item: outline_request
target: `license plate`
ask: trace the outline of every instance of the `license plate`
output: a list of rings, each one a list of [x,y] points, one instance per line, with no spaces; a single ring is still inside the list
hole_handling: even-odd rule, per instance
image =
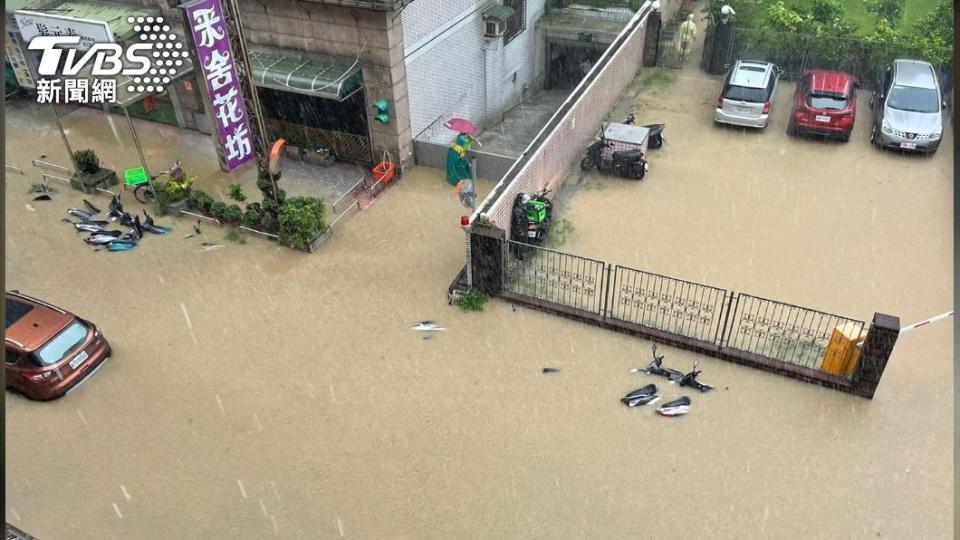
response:
[[[73,369],[77,368],[81,364],[88,358],[88,354],[84,350],[75,358],[69,362],[69,366]]]
[[[816,119],[817,122],[828,123],[829,123],[831,118],[829,116],[825,115],[817,115],[815,119]]]
[[[537,231],[528,231],[527,235],[529,239],[530,238],[535,238],[537,233],[535,232]]]
[[[741,113],[748,113],[752,112],[751,108],[747,107],[736,107],[736,110]]]
[[[907,149],[916,149],[916,145],[915,143],[905,142],[901,142],[900,144],[900,148]]]

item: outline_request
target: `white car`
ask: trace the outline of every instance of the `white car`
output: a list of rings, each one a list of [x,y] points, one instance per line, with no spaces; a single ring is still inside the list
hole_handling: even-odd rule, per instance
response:
[[[734,64],[725,77],[717,102],[714,117],[714,122],[747,127],[762,128],[768,126],[771,107],[776,95],[781,69],[769,62],[739,60]]]

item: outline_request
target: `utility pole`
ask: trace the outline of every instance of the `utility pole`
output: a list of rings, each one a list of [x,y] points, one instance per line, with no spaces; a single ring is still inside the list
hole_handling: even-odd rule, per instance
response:
[[[237,67],[240,86],[243,96],[246,111],[250,120],[250,125],[254,133],[254,144],[258,171],[258,175],[269,177],[272,184],[274,198],[278,205],[276,177],[270,174],[267,166],[268,138],[255,83],[253,77],[253,73],[247,49],[237,0],[223,0],[222,4],[229,34],[231,50]]]

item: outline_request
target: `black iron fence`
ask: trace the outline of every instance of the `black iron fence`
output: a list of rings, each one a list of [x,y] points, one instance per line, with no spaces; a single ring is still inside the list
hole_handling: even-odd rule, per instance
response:
[[[507,256],[506,269],[503,286],[506,291],[543,300],[564,306],[594,313],[600,312],[603,308],[605,263],[598,261],[543,248],[534,248],[528,245],[507,240],[510,254],[524,253],[522,259],[515,256]]]
[[[727,292],[722,289],[611,264],[608,268],[607,279],[609,302],[605,316],[705,342],[715,342],[720,338],[721,322]]]
[[[809,369],[849,380],[853,378],[856,359],[855,347],[865,334],[866,326],[863,321],[706,285],[602,262],[591,259],[507,240],[502,285],[502,291],[584,313],[594,320],[619,321],[680,337],[704,347],[735,350],[771,361]]]
[[[730,329],[727,333],[723,346],[801,366],[847,376],[851,375],[845,360],[838,356],[847,352],[841,342],[831,349],[831,343],[851,336],[855,342],[865,331],[864,322],[823,312],[740,293],[736,298],[731,313]]]

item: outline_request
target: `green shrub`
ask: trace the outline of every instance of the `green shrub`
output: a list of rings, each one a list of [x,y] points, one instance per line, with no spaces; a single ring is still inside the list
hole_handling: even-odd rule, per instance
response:
[[[55,193],[56,189],[44,183],[33,183],[30,188],[29,193]]]
[[[240,184],[234,183],[229,186],[229,195],[231,199],[237,202],[241,202],[245,201],[247,197],[243,192]]]
[[[223,220],[224,216],[227,206],[224,202],[216,201],[211,205],[210,212],[214,217],[218,219]]]
[[[278,217],[279,225],[279,240],[286,245],[302,249],[306,249],[310,242],[319,234],[326,231],[328,227],[324,220],[324,204],[322,200],[312,197],[293,197],[285,202],[280,208]]]
[[[242,220],[243,216],[243,212],[238,205],[228,205],[223,212],[223,218],[226,222],[233,223],[238,223]]]
[[[261,204],[262,209],[262,213],[276,213],[280,207],[272,197],[265,197]]]
[[[190,209],[206,213],[210,211],[211,207],[215,200],[208,194],[199,190],[195,190],[190,193],[188,204]]]
[[[261,214],[256,210],[252,209],[248,209],[243,215],[243,225],[249,228],[258,228],[261,224]]]
[[[287,195],[286,191],[278,188],[276,194],[276,198],[280,205],[282,205],[285,203]]]
[[[90,149],[76,151],[74,154],[74,158],[79,172],[91,175],[98,173],[101,169],[100,162],[94,151]]]
[[[488,299],[487,295],[476,289],[470,289],[469,291],[458,298],[457,303],[461,310],[466,312],[471,311],[483,311],[484,305]]]
[[[273,234],[278,234],[280,227],[279,223],[277,219],[274,215],[269,213],[266,213],[261,215],[260,229],[268,233]]]
[[[272,183],[269,177],[261,175],[259,176],[256,184],[258,189],[265,194],[272,192]]]

